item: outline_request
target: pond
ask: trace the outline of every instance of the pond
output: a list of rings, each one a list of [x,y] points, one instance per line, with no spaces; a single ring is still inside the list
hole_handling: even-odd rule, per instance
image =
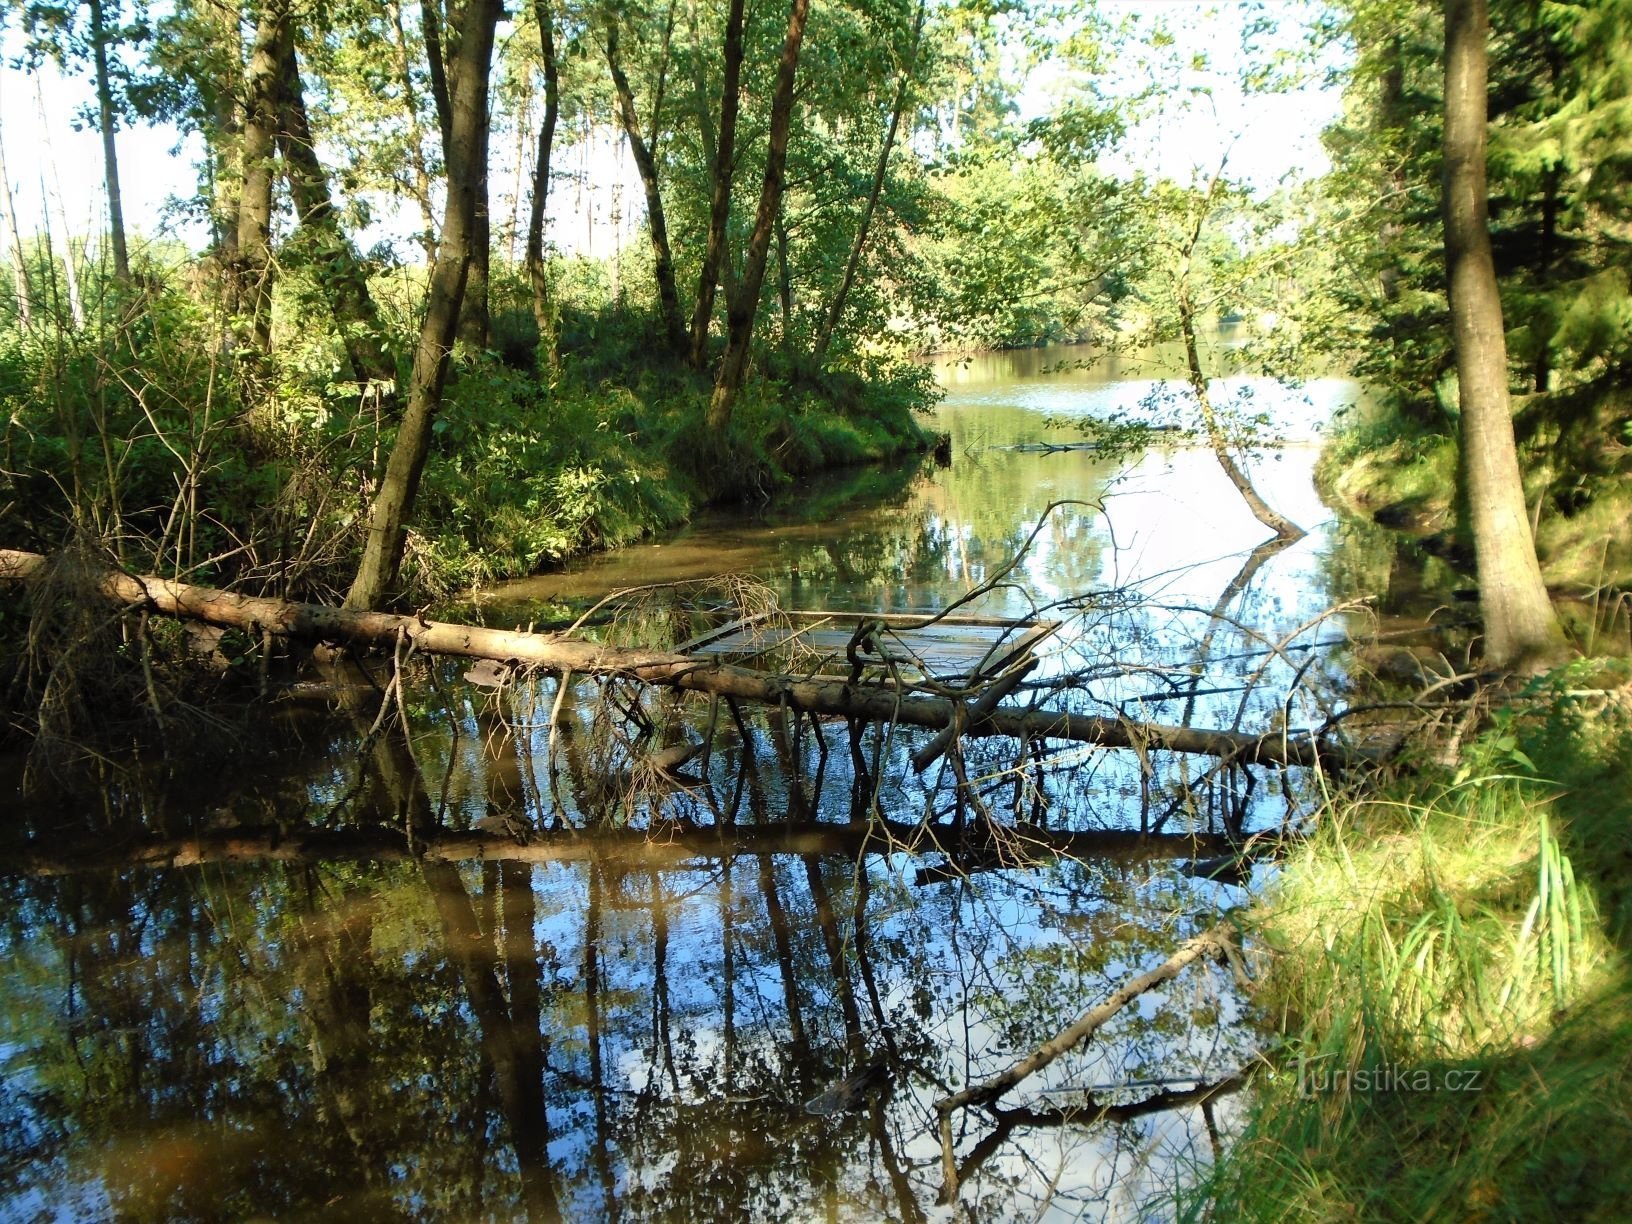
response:
[[[525,676],[497,689],[466,683],[460,667],[406,663],[407,736],[382,729],[375,690],[349,679],[290,691],[260,727],[252,764],[111,790],[92,807],[33,803],[22,822],[83,850],[12,853],[0,939],[0,1215],[21,1219],[947,1219],[936,1099],[1004,1070],[1245,899],[1271,866],[1217,883],[1192,861],[1308,816],[1300,772],[1223,767],[1204,757],[992,739],[969,742],[919,773],[909,759],[927,738],[635,690]],[[1060,621],[1025,685],[1032,701],[1121,719],[1253,730],[1317,725],[1347,680],[1348,640],[1371,629],[1369,614],[1338,606],[1390,566],[1336,524],[1312,488],[1316,427],[1357,393],[1343,380],[1313,380],[1295,391],[1239,380],[1296,441],[1253,462],[1260,492],[1311,534],[1273,553],[1206,448],[1160,445],[1119,462],[1085,449],[1036,449],[1081,438],[1074,421],[1154,405],[1170,370],[1076,365],[1069,350],[942,363],[952,463],[838,474],[751,509],[711,513],[675,536],[481,594],[490,623],[546,622],[582,612],[611,591],[732,571],[757,581],[652,593],[596,632],[670,646],[709,600],[776,598],[783,608],[933,612],[990,583],[962,612]],[[1238,1080],[1259,1045],[1229,968],[1200,962],[1119,1013],[1095,1038],[1022,1081],[991,1110],[956,1110],[950,1135],[962,1203],[978,1218],[1140,1218],[1141,1203],[1190,1183],[1240,1123]],[[980,824],[1028,834],[936,844],[921,833]],[[653,753],[707,738],[710,750],[670,770]]]

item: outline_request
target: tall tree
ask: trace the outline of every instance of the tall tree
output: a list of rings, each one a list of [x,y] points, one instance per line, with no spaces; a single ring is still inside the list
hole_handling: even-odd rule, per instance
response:
[[[558,359],[557,331],[544,255],[543,233],[550,183],[552,154],[560,104],[559,66],[554,33],[554,15],[549,0],[535,0],[534,13],[539,32],[545,87],[545,111],[539,133],[525,251],[525,265],[532,294],[532,307],[539,338],[540,354],[545,363],[553,367]]]
[[[712,318],[716,291],[724,265],[735,162],[735,140],[741,93],[741,72],[744,55],[743,31],[745,0],[731,0],[727,20],[723,52],[724,72],[718,133],[714,142],[709,222],[690,332],[689,361],[693,368],[702,369],[706,356],[708,332]],[[706,134],[706,117],[701,119]]]
[[[274,153],[278,130],[283,61],[292,35],[288,0],[264,0],[256,21],[254,40],[244,80],[245,111],[240,147],[240,180],[234,285],[235,311],[245,319],[245,337],[253,349],[265,354],[271,350],[271,300],[274,272],[271,239],[273,209]]]
[[[122,283],[129,283],[130,269],[115,135],[116,125],[107,44],[111,35],[106,22],[103,0],[89,0],[91,24],[90,34],[98,105],[99,125],[103,149],[105,185],[109,210],[110,235],[115,277]]]
[[[608,15],[605,34],[605,52],[616,98],[617,114],[641,179],[646,199],[648,227],[654,262],[654,275],[657,283],[661,322],[666,340],[674,353],[686,352],[686,333],[679,302],[674,265],[656,162],[651,143],[642,132],[634,95],[619,55],[619,34],[616,17]],[[662,104],[661,83],[652,104],[654,138]],[[666,33],[664,55],[666,60],[668,37]],[[672,6],[669,19],[672,26]]]
[[[368,285],[367,272],[342,228],[331,198],[327,174],[317,156],[305,105],[299,63],[293,38],[287,38],[280,48],[279,111],[278,144],[300,228],[308,240],[316,276],[327,296],[356,378],[360,381],[388,382],[395,378],[394,365],[382,345],[379,314]]]
[[[1507,351],[1489,230],[1486,162],[1489,16],[1486,0],[1445,0],[1445,93],[1443,210],[1451,322],[1459,385],[1461,432],[1467,498],[1479,574],[1487,663],[1503,668],[1534,669],[1556,660],[1565,649],[1562,632],[1546,591],[1536,555],[1517,460],[1508,386]]]
[[[728,304],[727,346],[708,409],[707,422],[711,430],[722,431],[729,427],[736,398],[746,380],[753,332],[760,299],[770,243],[780,211],[785,187],[784,173],[794,98],[795,78],[809,10],[809,0],[793,0],[773,91],[764,178],[754,227],[745,252],[743,274]]]
[[[839,282],[820,326],[813,349],[814,360],[819,364],[824,360],[844,311],[851,289],[854,284],[875,211],[882,191],[901,120],[909,98],[922,41],[926,9],[925,0],[920,0],[912,34],[910,50],[900,68],[896,91],[873,176]]]
[[[16,207],[5,157],[3,142],[0,142],[0,204],[4,209],[6,220],[18,320],[26,327],[31,323],[32,309],[28,276],[17,218]]]
[[[347,608],[377,607],[396,584],[405,544],[407,518],[411,511],[429,449],[432,427],[441,405],[451,349],[455,340],[476,231],[477,186],[481,170],[475,161],[485,147],[483,133],[489,122],[489,74],[496,26],[503,12],[502,0],[468,0],[460,11],[455,69],[450,75],[450,130],[446,201],[440,239],[415,353],[406,410],[371,512],[363,556],[346,600]]]

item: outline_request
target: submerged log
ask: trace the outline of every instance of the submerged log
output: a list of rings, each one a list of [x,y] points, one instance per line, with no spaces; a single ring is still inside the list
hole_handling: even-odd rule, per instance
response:
[[[967,708],[961,702],[882,684],[795,678],[675,653],[617,647],[563,635],[506,630],[244,595],[151,576],[139,577],[112,570],[92,576],[97,589],[113,603],[257,634],[270,633],[305,642],[387,648],[406,640],[420,651],[590,677],[625,676],[645,683],[795,709],[815,715],[894,723],[936,730],[951,727]],[[999,708],[972,715],[960,734],[1075,741],[1113,748],[1161,749],[1273,766],[1344,766],[1376,760],[1376,753],[1291,732],[1249,733],[1149,723],[1045,708]],[[45,556],[0,549],[0,579],[24,580],[40,575],[48,564]]]
[[[252,862],[316,863],[343,860],[397,862],[413,860],[547,863],[591,861],[622,862],[652,870],[685,868],[701,858],[748,856],[878,853],[957,854],[960,843],[953,830],[876,820],[872,821],[630,829],[588,832],[571,829],[529,831],[518,824],[485,830],[420,832],[412,837],[387,824],[341,829],[246,826],[207,831],[193,836],[61,846],[28,845],[0,856],[0,875],[55,876],[134,868],[159,869]],[[1222,836],[1203,834],[1148,835],[1118,830],[1067,832],[1018,825],[1003,830],[1014,866],[1051,857],[1140,862],[1158,858],[1179,859],[1228,846]]]

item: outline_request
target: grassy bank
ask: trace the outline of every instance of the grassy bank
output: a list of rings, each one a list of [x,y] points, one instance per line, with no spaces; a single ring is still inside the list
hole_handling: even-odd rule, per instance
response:
[[[1250,926],[1268,955],[1258,999],[1275,1070],[1259,1079],[1248,1127],[1224,1162],[1184,1205],[1188,1218],[1275,1220],[1621,1219],[1632,1196],[1632,977],[1632,792],[1632,694],[1625,668],[1577,666],[1506,708],[1450,769],[1429,765],[1379,786],[1374,779],[1327,793],[1316,834],[1291,857],[1271,896],[1252,912]]]
[[[611,320],[576,340],[549,381],[492,355],[467,365],[451,393],[426,475],[408,576],[423,592],[441,596],[491,580],[557,566],[574,555],[621,545],[682,522],[700,505],[763,499],[801,475],[924,451],[935,438],[922,422],[937,395],[929,369],[910,362],[878,362],[859,370],[829,371],[769,358],[738,401],[729,432],[716,435],[704,422],[713,381],[666,356],[643,325],[621,329]]]
[[[259,361],[223,348],[221,320],[173,277],[144,289],[139,312],[101,312],[83,328],[43,325],[0,332],[0,535],[7,546],[49,552],[79,542],[131,569],[301,598],[333,599],[346,589],[360,553],[368,508],[394,441],[401,399],[390,388],[347,381],[337,340],[292,308],[294,289],[284,285],[278,326],[302,339]],[[489,348],[457,351],[411,522],[403,573],[404,599],[424,603],[499,578],[557,566],[576,554],[616,546],[679,523],[701,504],[762,498],[799,475],[924,450],[933,439],[921,422],[936,395],[931,371],[910,361],[857,357],[844,369],[824,370],[770,348],[761,356],[723,436],[704,424],[713,380],[672,355],[646,312],[614,303],[562,308],[559,360],[540,363],[530,310],[511,305],[495,311]]]
[[[1533,509],[1538,553],[1549,587],[1570,593],[1632,588],[1632,535],[1624,527],[1632,513],[1632,482],[1621,468],[1628,450],[1610,422],[1570,431],[1557,428],[1538,408],[1519,414],[1520,466],[1527,502]],[[1449,426],[1428,426],[1380,407],[1367,415],[1350,418],[1329,441],[1316,468],[1316,484],[1327,501],[1340,509],[1437,544],[1442,553],[1455,553],[1462,532],[1458,520],[1458,444]],[[1598,415],[1614,415],[1600,403]]]

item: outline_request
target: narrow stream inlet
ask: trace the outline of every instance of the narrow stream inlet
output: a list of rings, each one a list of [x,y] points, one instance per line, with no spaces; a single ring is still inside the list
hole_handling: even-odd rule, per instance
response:
[[[411,660],[404,671],[411,737],[371,736],[373,689],[329,684],[277,703],[258,768],[129,786],[96,811],[27,810],[32,829],[99,845],[96,866],[41,860],[5,875],[0,1035],[0,1217],[23,1219],[948,1219],[935,1100],[1004,1069],[1246,899],[1272,866],[1220,883],[1194,868],[1235,839],[1304,819],[1306,778],[1173,755],[986,739],[918,775],[909,758],[929,734],[770,714],[577,681],[525,677],[497,691],[465,681],[462,667]],[[1037,535],[1013,573],[966,612],[1062,621],[1027,684],[1076,711],[1252,732],[1316,727],[1347,680],[1348,642],[1374,631],[1371,613],[1327,615],[1379,561],[1334,522],[1312,487],[1317,427],[1359,394],[1352,382],[1315,379],[1296,391],[1231,379],[1294,440],[1251,463],[1261,493],[1310,535],[1274,553],[1206,448],[1173,444],[1117,462],[1088,450],[1036,450],[1080,438],[1071,421],[1127,411],[1160,420],[1163,367],[1058,368],[1081,355],[1064,349],[941,364],[952,464],[839,473],[749,510],[712,512],[678,535],[481,593],[476,605],[490,624],[548,623],[581,613],[614,589],[734,573],[755,578],[786,609],[934,612],[986,581]],[[1239,1125],[1241,1095],[1181,1100],[1250,1066],[1258,1042],[1228,968],[1200,962],[1122,1012],[1092,1040],[1020,1083],[991,1110],[960,1110],[953,1119],[960,1201],[979,1219],[1140,1219],[1141,1204],[1192,1180]],[[1058,834],[1051,853],[998,844],[942,850],[910,829],[964,827],[981,815]],[[601,633],[672,647],[694,613],[654,594]],[[163,836],[191,846],[191,866],[109,866],[124,847]],[[706,737],[712,750],[669,771],[650,764],[653,752]],[[380,849],[404,825],[444,829],[449,845]],[[634,703],[650,737],[629,734]]]

